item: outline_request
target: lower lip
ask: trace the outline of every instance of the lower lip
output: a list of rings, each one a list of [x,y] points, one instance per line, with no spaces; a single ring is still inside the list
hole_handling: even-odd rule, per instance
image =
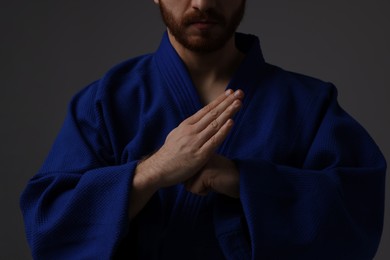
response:
[[[192,25],[198,29],[201,30],[208,30],[212,28],[212,27],[216,25],[215,23],[193,23]]]

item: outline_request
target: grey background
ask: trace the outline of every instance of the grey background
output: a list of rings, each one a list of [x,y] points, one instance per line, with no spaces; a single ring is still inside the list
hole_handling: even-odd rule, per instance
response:
[[[62,123],[69,100],[76,92],[99,77],[112,66],[130,57],[153,51],[157,47],[164,29],[157,9],[152,0],[134,1],[125,0],[109,1],[98,0],[68,1],[61,0],[53,1],[15,1],[1,1],[0,10],[0,106],[1,168],[0,197],[2,208],[0,216],[1,229],[0,236],[0,259],[30,259],[18,203],[20,194],[29,178],[39,169]],[[306,74],[335,83],[339,90],[340,103],[369,131],[389,160],[390,148],[388,135],[390,131],[389,109],[390,27],[390,0],[352,1],[328,0],[282,0],[264,1],[248,0],[247,14],[240,30],[260,36],[266,60],[290,70]],[[381,245],[375,260],[390,259],[390,213],[387,199],[386,220]],[[389,178],[387,178],[387,197],[389,198]]]

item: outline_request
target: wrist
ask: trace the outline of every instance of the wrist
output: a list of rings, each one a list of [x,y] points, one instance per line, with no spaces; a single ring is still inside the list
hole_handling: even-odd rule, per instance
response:
[[[135,172],[133,180],[133,186],[143,190],[150,190],[154,192],[158,190],[158,189],[162,187],[162,184],[161,175],[152,162],[153,158],[150,157],[146,159],[139,162],[135,170]]]

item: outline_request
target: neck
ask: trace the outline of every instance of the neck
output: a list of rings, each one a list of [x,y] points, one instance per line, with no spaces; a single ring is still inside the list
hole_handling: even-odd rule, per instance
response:
[[[242,61],[244,54],[242,53],[236,48],[234,36],[228,41],[224,47],[216,51],[208,53],[200,53],[191,51],[182,46],[170,33],[168,33],[171,43],[185,64],[189,72],[195,86],[204,102],[207,103],[216,95],[220,92],[224,91],[232,76],[236,69]],[[207,94],[211,94],[208,97]]]

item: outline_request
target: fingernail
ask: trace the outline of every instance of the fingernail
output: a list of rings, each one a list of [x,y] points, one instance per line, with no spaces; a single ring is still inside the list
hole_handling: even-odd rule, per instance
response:
[[[234,96],[237,97],[241,96],[240,91],[241,90],[237,90],[236,92],[235,90]]]
[[[238,99],[233,102],[233,107],[235,108],[239,108],[240,107],[242,103],[238,100]]]
[[[233,92],[231,91],[233,90],[229,89],[225,91],[225,95],[228,96]]]

